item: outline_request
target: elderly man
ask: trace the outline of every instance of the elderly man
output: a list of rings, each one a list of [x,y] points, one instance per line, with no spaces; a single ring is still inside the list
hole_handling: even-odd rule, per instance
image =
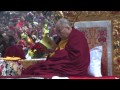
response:
[[[70,27],[70,24],[68,20],[64,18],[60,18],[56,24],[56,28],[58,36],[61,38],[60,43],[59,41],[57,48],[53,51],[55,52],[50,53],[50,54],[45,62],[40,62],[29,67],[23,71],[22,75],[32,75],[49,76],[49,77],[56,76],[68,76],[66,77],[73,76],[87,76],[88,68],[90,61],[90,56],[88,44],[86,39],[82,33],[74,28]]]

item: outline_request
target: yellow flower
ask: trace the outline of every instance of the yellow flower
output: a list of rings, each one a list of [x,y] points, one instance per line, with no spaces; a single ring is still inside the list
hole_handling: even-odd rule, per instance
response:
[[[31,49],[29,52],[29,54],[32,58],[34,55],[34,54]]]
[[[34,49],[33,52],[36,52],[38,50]]]

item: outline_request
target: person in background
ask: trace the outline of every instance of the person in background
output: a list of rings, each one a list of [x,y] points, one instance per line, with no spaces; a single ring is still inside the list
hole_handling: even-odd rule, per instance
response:
[[[22,75],[37,75],[45,77],[45,76],[47,77],[58,76],[62,77],[79,76],[89,76],[88,73],[88,67],[90,63],[90,56],[89,49],[87,41],[85,37],[81,32],[70,26],[70,22],[66,19],[64,18],[62,18],[57,21],[56,26],[57,34],[61,39],[58,44],[57,48],[51,53],[48,56],[46,61],[42,62],[41,61],[35,64],[28,67],[27,69],[23,70]]]
[[[25,54],[21,46],[16,44],[15,38],[13,36],[9,36],[9,46],[5,51],[4,57],[8,57],[6,56],[13,57],[20,57],[21,59],[25,59]]]
[[[7,47],[7,43],[5,39],[1,33],[0,36],[0,50],[1,56],[2,58],[4,54]]]

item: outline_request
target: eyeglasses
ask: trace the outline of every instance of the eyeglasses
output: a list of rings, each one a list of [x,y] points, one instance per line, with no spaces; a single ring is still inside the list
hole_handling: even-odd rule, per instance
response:
[[[61,31],[61,29],[57,29],[57,32],[60,33]]]
[[[61,28],[56,28],[58,33],[62,33],[60,32],[65,28],[59,29]]]

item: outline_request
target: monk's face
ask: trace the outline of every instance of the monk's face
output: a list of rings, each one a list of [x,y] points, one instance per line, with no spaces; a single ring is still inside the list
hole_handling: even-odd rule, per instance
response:
[[[56,29],[57,31],[58,36],[59,36],[63,39],[69,38],[68,37],[71,31],[70,29],[72,29],[70,27],[66,26],[57,25]]]

